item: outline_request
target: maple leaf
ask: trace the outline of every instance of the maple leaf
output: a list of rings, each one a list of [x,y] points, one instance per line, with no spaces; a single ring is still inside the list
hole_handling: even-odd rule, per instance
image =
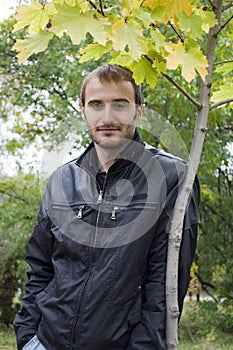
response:
[[[103,46],[97,43],[90,44],[85,47],[86,48],[81,48],[79,51],[82,56],[81,57],[79,61],[81,63],[85,62],[89,60],[98,60],[104,54],[110,51],[111,51],[111,43],[109,42],[104,46]]]
[[[82,0],[53,0],[54,4],[62,5],[66,4],[66,5],[74,7],[78,5],[82,11],[86,11],[88,8],[88,1]]]
[[[217,102],[219,101],[233,98],[233,83],[227,83],[223,85],[222,85],[217,91],[213,92],[211,99],[212,102]],[[224,106],[223,104],[222,106]]]
[[[189,16],[185,13],[179,13],[181,14],[177,14],[178,22],[180,26],[180,29],[188,34],[190,38],[194,39],[198,38],[202,38],[203,34],[202,29],[202,22],[203,24],[201,17],[196,15],[197,14],[193,13]]]
[[[190,50],[186,50],[182,43],[177,43],[179,44],[175,44],[167,45],[165,48],[169,53],[166,58],[167,62],[167,68],[175,70],[179,66],[181,66],[181,71],[183,76],[185,80],[189,82],[194,79],[196,74],[195,71],[196,70],[204,81],[206,75],[208,74],[207,70],[208,64],[205,56],[201,52],[199,47],[195,47],[188,49]]]
[[[47,32],[41,30],[40,32],[31,35],[25,39],[23,40],[19,40],[14,44],[13,48],[20,53],[17,54],[17,56],[19,64],[22,63],[27,60],[27,58],[31,56],[34,53],[36,53],[44,51],[47,47],[49,42],[55,34]]]
[[[136,21],[130,20],[126,23],[122,19],[118,19],[112,26],[112,31],[110,34],[110,38],[112,42],[113,49],[117,51],[123,51],[127,47],[131,51],[133,59],[139,60],[142,54],[146,54],[147,50],[147,44],[142,32],[142,28]]]
[[[133,62],[133,64],[131,66],[133,72],[133,76],[135,80],[136,84],[138,84],[138,85],[144,82],[145,80],[152,88],[155,87],[157,85],[158,77],[158,71],[154,68],[153,68],[151,63],[144,57],[142,57],[140,61],[136,62]]]
[[[17,20],[17,22],[14,26],[13,32],[15,32],[23,28],[29,26],[28,31],[31,35],[32,34],[44,29],[46,26],[49,20],[50,16],[54,15],[57,12],[55,7],[54,4],[50,3],[45,7],[43,8],[39,3],[32,0],[30,6],[28,5],[22,5],[18,8],[16,13],[13,17]]]
[[[75,44],[79,44],[85,37],[87,33],[91,34],[95,40],[95,41],[104,46],[107,40],[108,33],[104,29],[104,25],[103,27],[104,20],[99,21],[93,17],[92,13],[88,14],[88,13],[83,14],[79,6],[72,7],[65,4],[62,6],[57,4],[56,6],[58,13],[53,19],[52,24],[52,29],[55,34],[60,37],[61,37],[65,31],[70,37],[74,45]]]
[[[163,48],[166,44],[166,39],[157,28],[154,28],[150,30],[151,37],[153,41],[154,46],[158,51],[162,46]]]
[[[124,17],[126,17],[130,15],[132,11],[132,9],[136,9],[140,8],[141,4],[144,1],[140,0],[122,0],[121,3],[122,8],[121,12],[121,16]]]
[[[186,13],[183,13],[177,14],[177,16],[181,30],[186,31],[186,32],[189,36],[189,37],[194,39],[199,38],[201,39],[203,36],[203,31],[208,32],[210,28],[216,24],[217,24],[217,21],[214,14],[211,12],[204,11],[200,9],[193,9],[193,11],[189,17]]]
[[[110,63],[130,68],[134,61],[131,54],[124,51],[123,52],[119,52],[113,51],[111,54],[111,59],[109,60],[109,64]]]
[[[220,65],[216,68],[216,72],[219,73],[223,73],[221,74],[225,75],[229,73],[233,72],[233,62],[228,62],[224,63]]]
[[[190,16],[191,13],[193,8],[189,1],[187,0],[145,0],[143,4],[143,6],[153,9],[154,9],[161,6],[165,8],[165,14],[164,19],[166,23],[171,17],[175,17],[178,13],[182,13],[183,12]]]
[[[195,7],[194,12],[201,17],[203,22],[202,25],[202,30],[208,33],[209,29],[215,25],[219,24],[214,13],[210,11],[205,11],[201,9],[196,8]]]
[[[134,14],[135,18],[136,18],[142,22],[143,22],[144,25],[149,26],[154,22],[154,18],[151,12],[145,11],[146,10],[141,8],[139,9],[134,11]]]

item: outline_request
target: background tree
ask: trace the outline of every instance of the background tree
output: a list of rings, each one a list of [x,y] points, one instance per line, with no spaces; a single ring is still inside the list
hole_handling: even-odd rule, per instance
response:
[[[0,269],[1,273],[0,284],[0,318],[1,322],[7,325],[12,324],[15,313],[18,308],[17,299],[18,292],[22,291],[22,287],[25,282],[27,266],[25,262],[25,250],[28,239],[33,227],[41,198],[39,188],[39,184],[38,180],[34,175],[28,174],[26,175],[20,172],[17,176],[4,179],[0,178],[0,215],[1,219],[0,226]]]

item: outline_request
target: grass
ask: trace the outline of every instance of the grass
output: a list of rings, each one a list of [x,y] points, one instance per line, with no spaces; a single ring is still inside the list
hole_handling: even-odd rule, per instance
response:
[[[184,304],[184,308],[179,327],[179,350],[233,350],[233,334],[229,326],[226,322],[226,318],[220,320],[220,315],[217,311],[215,304],[212,302],[201,302],[197,304],[190,304],[189,302]]]
[[[0,350],[13,350],[17,349],[16,346],[15,336],[14,332],[13,327],[9,327],[1,326],[0,329]]]
[[[181,350],[232,350],[233,348],[233,335],[227,335],[223,333],[218,337],[213,333],[212,335],[211,333],[206,337],[202,337],[194,336],[191,334],[189,326],[183,322],[182,321],[179,332],[181,334],[180,336],[178,349]]]

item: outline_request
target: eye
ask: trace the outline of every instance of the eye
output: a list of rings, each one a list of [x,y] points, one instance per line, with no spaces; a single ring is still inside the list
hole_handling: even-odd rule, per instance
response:
[[[103,107],[103,103],[99,102],[94,102],[90,104],[90,107],[95,110],[97,111],[102,109]]]
[[[128,103],[126,102],[115,102],[112,104],[112,108],[117,111],[121,111],[127,108],[128,107]]]

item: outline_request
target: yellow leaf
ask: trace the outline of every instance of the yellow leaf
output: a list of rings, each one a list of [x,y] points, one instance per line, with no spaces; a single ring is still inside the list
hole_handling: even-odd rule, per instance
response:
[[[122,17],[126,17],[129,16],[132,11],[132,9],[139,9],[143,1],[141,0],[122,0],[121,5],[122,6],[121,15]]]
[[[19,31],[18,30],[28,26],[28,31],[31,35],[32,34],[44,29],[46,26],[49,20],[50,16],[54,15],[57,12],[55,7],[53,3],[49,3],[43,8],[40,3],[36,2],[37,1],[32,0],[30,5],[22,5],[18,8],[16,13],[14,17],[17,21],[17,22],[14,26],[13,32]]]
[[[165,14],[164,21],[167,22],[171,17],[175,17],[177,15],[176,14],[184,12],[188,15],[190,15],[192,11],[193,7],[192,6],[188,0],[145,0],[143,4],[143,6],[148,7],[152,9],[154,9],[161,6],[165,8]]]
[[[206,75],[208,74],[207,70],[208,64],[206,58],[197,46],[186,51],[181,42],[177,44],[171,44],[169,47],[168,44],[165,48],[169,53],[166,58],[167,62],[167,69],[171,69],[175,70],[179,66],[181,66],[182,72],[183,77],[189,82],[194,79],[196,74],[195,72],[196,70],[204,81]]]
[[[19,52],[17,56],[18,60],[20,64],[27,60],[27,58],[31,56],[34,53],[36,53],[44,51],[47,47],[49,42],[55,34],[43,31],[39,31],[41,32],[33,34],[32,35],[28,37],[24,40],[17,40],[13,47],[15,50]]]
[[[114,50],[118,51],[122,51],[128,48],[132,53],[132,59],[139,60],[142,54],[146,54],[147,50],[147,46],[146,41],[143,35],[141,26],[135,21],[131,20],[125,23],[122,19],[118,19],[112,26],[112,31],[110,35],[110,39],[112,40],[112,45]]]

